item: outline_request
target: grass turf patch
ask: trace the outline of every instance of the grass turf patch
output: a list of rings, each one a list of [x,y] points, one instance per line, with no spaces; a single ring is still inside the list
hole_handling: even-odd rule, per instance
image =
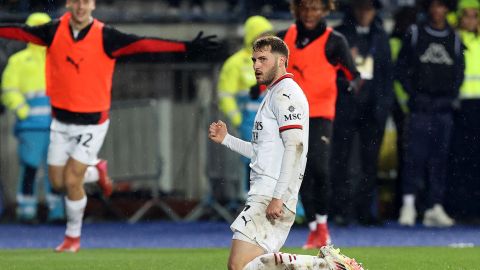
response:
[[[225,270],[229,249],[82,249],[78,254],[71,254],[67,253],[57,254],[51,250],[39,249],[13,249],[11,250],[0,250],[0,270],[27,270],[31,269],[40,270],[44,269],[93,270],[116,270],[131,269],[148,270],[152,269],[169,270]],[[424,270],[438,269],[471,270],[480,269],[480,248],[417,247],[360,247],[341,249],[345,254],[363,263],[367,270]],[[283,249],[284,252],[315,255],[315,251],[305,251],[293,248]]]

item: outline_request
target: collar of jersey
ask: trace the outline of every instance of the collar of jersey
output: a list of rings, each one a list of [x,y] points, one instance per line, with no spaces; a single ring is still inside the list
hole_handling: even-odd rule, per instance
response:
[[[268,87],[270,89],[272,88],[278,83],[282,80],[288,78],[292,78],[294,77],[293,74],[289,73],[287,73],[285,74],[279,78]]]

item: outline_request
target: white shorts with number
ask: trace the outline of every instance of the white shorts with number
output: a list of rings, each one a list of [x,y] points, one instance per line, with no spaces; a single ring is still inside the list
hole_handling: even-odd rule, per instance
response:
[[[264,249],[266,253],[275,252],[279,252],[280,249],[284,244],[295,219],[295,213],[291,211],[283,205],[284,214],[283,217],[271,221],[266,218],[266,209],[272,199],[264,196],[251,196],[248,199],[245,207],[232,224],[230,228],[234,232],[233,239],[240,240],[254,244]]]
[[[63,123],[55,119],[54,118],[51,125],[50,138],[50,143],[48,151],[48,164],[55,166],[64,166],[70,157],[84,164],[91,165],[95,165],[98,161],[97,156],[104,141],[109,125],[109,119],[100,125],[80,125]]]

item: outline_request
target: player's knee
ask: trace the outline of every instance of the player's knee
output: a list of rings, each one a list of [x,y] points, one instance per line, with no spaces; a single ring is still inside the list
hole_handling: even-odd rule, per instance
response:
[[[244,266],[245,268],[245,264],[242,260],[238,260],[238,256],[235,260],[235,258],[229,258],[227,266],[228,270],[243,270]]]
[[[68,174],[65,177],[65,188],[68,190],[73,190],[81,188],[83,184],[83,177],[77,177],[76,175]]]

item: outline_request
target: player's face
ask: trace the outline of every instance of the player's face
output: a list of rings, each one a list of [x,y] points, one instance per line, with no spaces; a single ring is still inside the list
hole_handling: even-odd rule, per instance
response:
[[[321,1],[303,0],[298,8],[298,18],[307,30],[311,30],[315,29],[323,17],[325,17],[328,13],[325,8]]]
[[[460,21],[460,28],[467,31],[471,32],[475,32],[477,30],[479,21],[478,14],[479,16],[479,12],[477,9],[473,8],[467,8],[463,10],[462,15]]]
[[[252,57],[254,70],[256,79],[258,84],[270,85],[274,80],[277,77],[279,61],[277,56],[271,53],[270,47],[266,47],[261,50],[254,51]]]
[[[66,5],[67,9],[71,12],[72,16],[72,18],[76,24],[84,25],[89,23],[90,19],[92,15],[92,12],[95,8],[95,0],[67,0]]]

